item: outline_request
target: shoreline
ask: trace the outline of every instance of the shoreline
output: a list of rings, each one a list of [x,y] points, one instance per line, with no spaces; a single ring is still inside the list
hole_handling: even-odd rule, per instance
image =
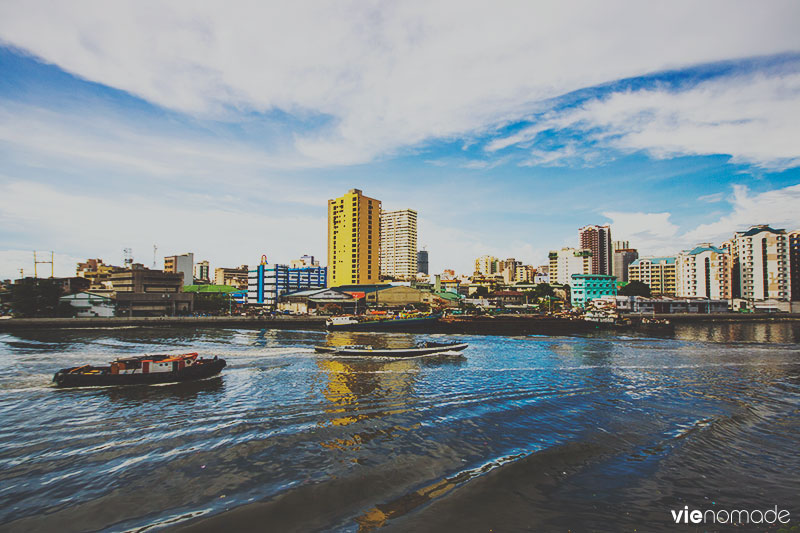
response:
[[[212,317],[102,317],[80,318],[19,318],[0,320],[0,331],[41,328],[51,329],[94,328],[136,326],[165,327],[243,327],[248,328],[325,330],[326,317],[312,316],[279,316],[271,317],[216,316]],[[613,331],[617,328],[591,322],[538,315],[501,315],[492,317],[454,317],[435,323],[404,329],[385,329],[398,332],[513,335],[531,333],[561,333],[570,332],[579,333],[600,329]],[[748,314],[727,313],[723,314],[680,314],[626,315],[634,319],[643,318],[667,319],[673,324],[704,323],[763,323],[800,321],[800,314]]]

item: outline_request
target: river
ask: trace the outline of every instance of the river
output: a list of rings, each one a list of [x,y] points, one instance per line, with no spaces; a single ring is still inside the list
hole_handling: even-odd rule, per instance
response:
[[[674,525],[671,509],[787,509],[798,525],[800,482],[800,325],[796,323],[680,325],[670,338],[626,337],[607,335],[552,337],[325,333],[320,331],[132,327],[86,330],[30,330],[0,335],[0,531],[148,531],[156,529],[294,531],[538,531],[693,530],[691,525]],[[156,386],[56,389],[49,382],[56,369],[88,363],[102,364],[117,356],[184,351],[226,358],[228,366],[219,377],[196,382]],[[424,339],[455,340],[471,344],[461,357],[431,357],[401,360],[332,357],[314,354],[313,345],[323,343],[405,347]]]

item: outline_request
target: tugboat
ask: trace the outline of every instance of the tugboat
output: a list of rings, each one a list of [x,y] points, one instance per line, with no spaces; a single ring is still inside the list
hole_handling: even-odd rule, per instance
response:
[[[152,384],[176,382],[206,378],[218,374],[226,365],[225,360],[215,357],[211,359],[198,358],[198,352],[178,355],[168,354],[118,358],[107,366],[102,367],[87,365],[62,369],[55,373],[53,380],[59,387],[94,386],[126,385],[133,384]]]
[[[335,355],[354,356],[406,357],[411,357],[435,354],[449,352],[460,352],[468,347],[468,343],[447,343],[425,342],[411,348],[392,349],[386,348],[374,348],[369,345],[324,346],[316,346],[314,350],[318,353],[327,353]]]

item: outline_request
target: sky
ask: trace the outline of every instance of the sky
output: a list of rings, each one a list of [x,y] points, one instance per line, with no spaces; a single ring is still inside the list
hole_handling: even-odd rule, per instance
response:
[[[190,252],[213,267],[257,264],[262,254],[281,264],[308,253],[326,262],[327,201],[355,188],[382,201],[383,209],[416,209],[419,214],[419,246],[428,249],[432,274],[447,268],[471,274],[476,256],[487,254],[535,265],[546,264],[548,250],[577,245],[579,226],[611,223],[613,240],[629,240],[642,256],[674,254],[702,242],[720,243],[736,231],[761,222],[789,230],[800,229],[800,5],[797,1],[619,2],[322,1],[308,2],[59,2],[3,0],[0,4],[0,280],[33,274],[33,250],[55,253],[55,275],[74,275],[76,262],[97,257],[121,265],[125,247],[145,266],[163,267],[163,256]]]

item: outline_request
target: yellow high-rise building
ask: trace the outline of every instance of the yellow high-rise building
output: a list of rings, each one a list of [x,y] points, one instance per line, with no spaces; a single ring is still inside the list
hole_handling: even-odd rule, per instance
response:
[[[328,200],[328,274],[330,287],[357,284],[371,284],[379,282],[379,257],[381,201],[364,196],[360,189],[352,189],[342,197]]]

